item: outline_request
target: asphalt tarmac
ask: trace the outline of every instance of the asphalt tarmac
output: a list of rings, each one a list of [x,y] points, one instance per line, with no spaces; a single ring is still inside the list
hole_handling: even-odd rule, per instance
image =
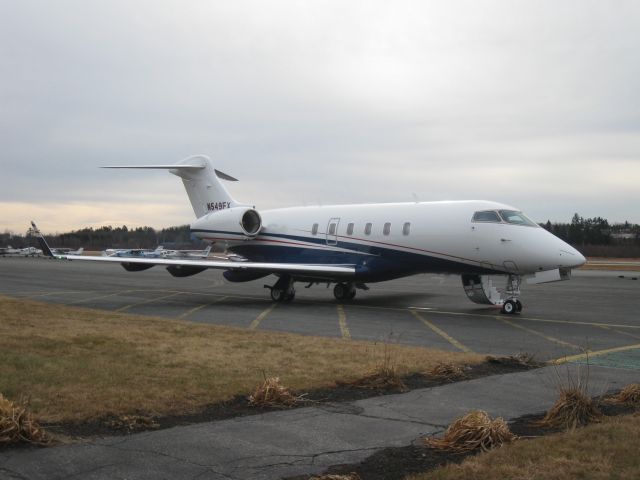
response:
[[[73,262],[41,258],[8,258],[0,258],[0,294],[63,304],[145,315],[153,315],[196,322],[230,325],[243,328],[293,332],[303,334],[400,343],[451,350],[495,355],[530,354],[540,361],[569,359],[578,362],[586,359],[607,366],[639,368],[637,356],[626,354],[640,349],[640,272],[575,271],[570,281],[539,285],[523,285],[521,299],[525,307],[520,315],[503,315],[495,308],[473,304],[466,298],[459,277],[426,274],[371,285],[368,291],[359,290],[355,300],[344,302],[335,301],[331,289],[319,284],[306,289],[303,284],[296,284],[296,299],[291,304],[274,304],[263,285],[275,283],[275,276],[239,285],[226,282],[219,271],[210,270],[188,278],[174,278],[160,266],[141,272],[127,272],[116,264]]]

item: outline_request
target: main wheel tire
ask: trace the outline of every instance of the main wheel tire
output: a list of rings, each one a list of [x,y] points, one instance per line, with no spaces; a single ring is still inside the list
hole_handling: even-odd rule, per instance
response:
[[[516,303],[512,300],[508,300],[504,302],[502,309],[502,313],[508,314],[512,314],[516,313],[517,309]]]
[[[348,298],[350,299],[354,299],[356,295],[356,290],[357,289],[353,288],[349,291]]]
[[[293,301],[295,297],[295,291],[293,288],[285,295],[284,302],[288,302],[286,303]]]
[[[271,297],[274,302],[282,302],[285,298],[285,291],[280,289],[275,288],[271,288]]]
[[[523,305],[519,300],[515,300],[516,306],[516,310],[518,313],[522,311]]]
[[[344,300],[347,293],[346,285],[342,283],[337,283],[334,288],[333,293],[334,293],[334,297],[338,300]]]

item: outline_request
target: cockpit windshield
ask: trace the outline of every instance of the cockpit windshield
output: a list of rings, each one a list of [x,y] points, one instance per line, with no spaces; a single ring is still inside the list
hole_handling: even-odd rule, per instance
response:
[[[497,223],[505,223],[515,225],[520,225],[534,227],[539,227],[536,223],[529,219],[526,215],[519,211],[511,210],[500,210],[498,211],[490,210],[480,211],[474,213],[472,220],[474,222]]]
[[[500,210],[499,213],[502,218],[505,222],[510,224],[530,226],[534,227],[538,227],[538,225],[521,212],[517,211],[507,210]]]
[[[480,211],[475,213],[473,217],[473,222],[487,222],[500,223],[501,219],[495,211],[489,210],[491,211]]]

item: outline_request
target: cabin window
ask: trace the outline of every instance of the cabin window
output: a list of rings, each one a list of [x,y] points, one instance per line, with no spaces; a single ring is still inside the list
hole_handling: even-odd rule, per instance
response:
[[[538,225],[527,217],[523,213],[518,211],[504,210],[499,210],[500,215],[505,222],[510,224],[523,225],[537,227]]]
[[[365,235],[370,235],[371,233],[372,227],[372,223],[366,223],[364,231]]]
[[[391,223],[387,222],[386,224],[385,222],[383,229],[383,234],[385,235],[390,235]]]
[[[354,223],[349,223],[347,227],[346,235],[352,235],[354,230]]]
[[[317,235],[318,229],[318,223],[314,223],[311,231],[312,235]]]
[[[487,222],[500,223],[501,220],[497,212],[493,211],[478,211],[473,216],[473,222]]]
[[[403,235],[405,235],[406,236],[410,234],[410,222],[405,222],[402,229]]]
[[[335,235],[336,233],[336,223],[331,223],[329,226],[329,235]]]

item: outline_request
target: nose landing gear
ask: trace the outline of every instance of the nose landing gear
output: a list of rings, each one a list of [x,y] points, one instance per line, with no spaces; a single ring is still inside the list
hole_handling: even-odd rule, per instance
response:
[[[519,275],[509,274],[506,286],[504,290],[498,288],[493,285],[493,281],[490,276],[482,275],[462,275],[462,281],[465,292],[468,298],[475,303],[487,305],[502,306],[501,312],[507,314],[515,314],[521,312],[523,307],[522,304],[518,298],[520,294],[521,277]]]
[[[518,298],[520,294],[521,277],[517,275],[509,275],[508,278],[505,293],[507,297],[502,306],[501,312],[507,314],[515,314],[522,311],[523,306]]]

